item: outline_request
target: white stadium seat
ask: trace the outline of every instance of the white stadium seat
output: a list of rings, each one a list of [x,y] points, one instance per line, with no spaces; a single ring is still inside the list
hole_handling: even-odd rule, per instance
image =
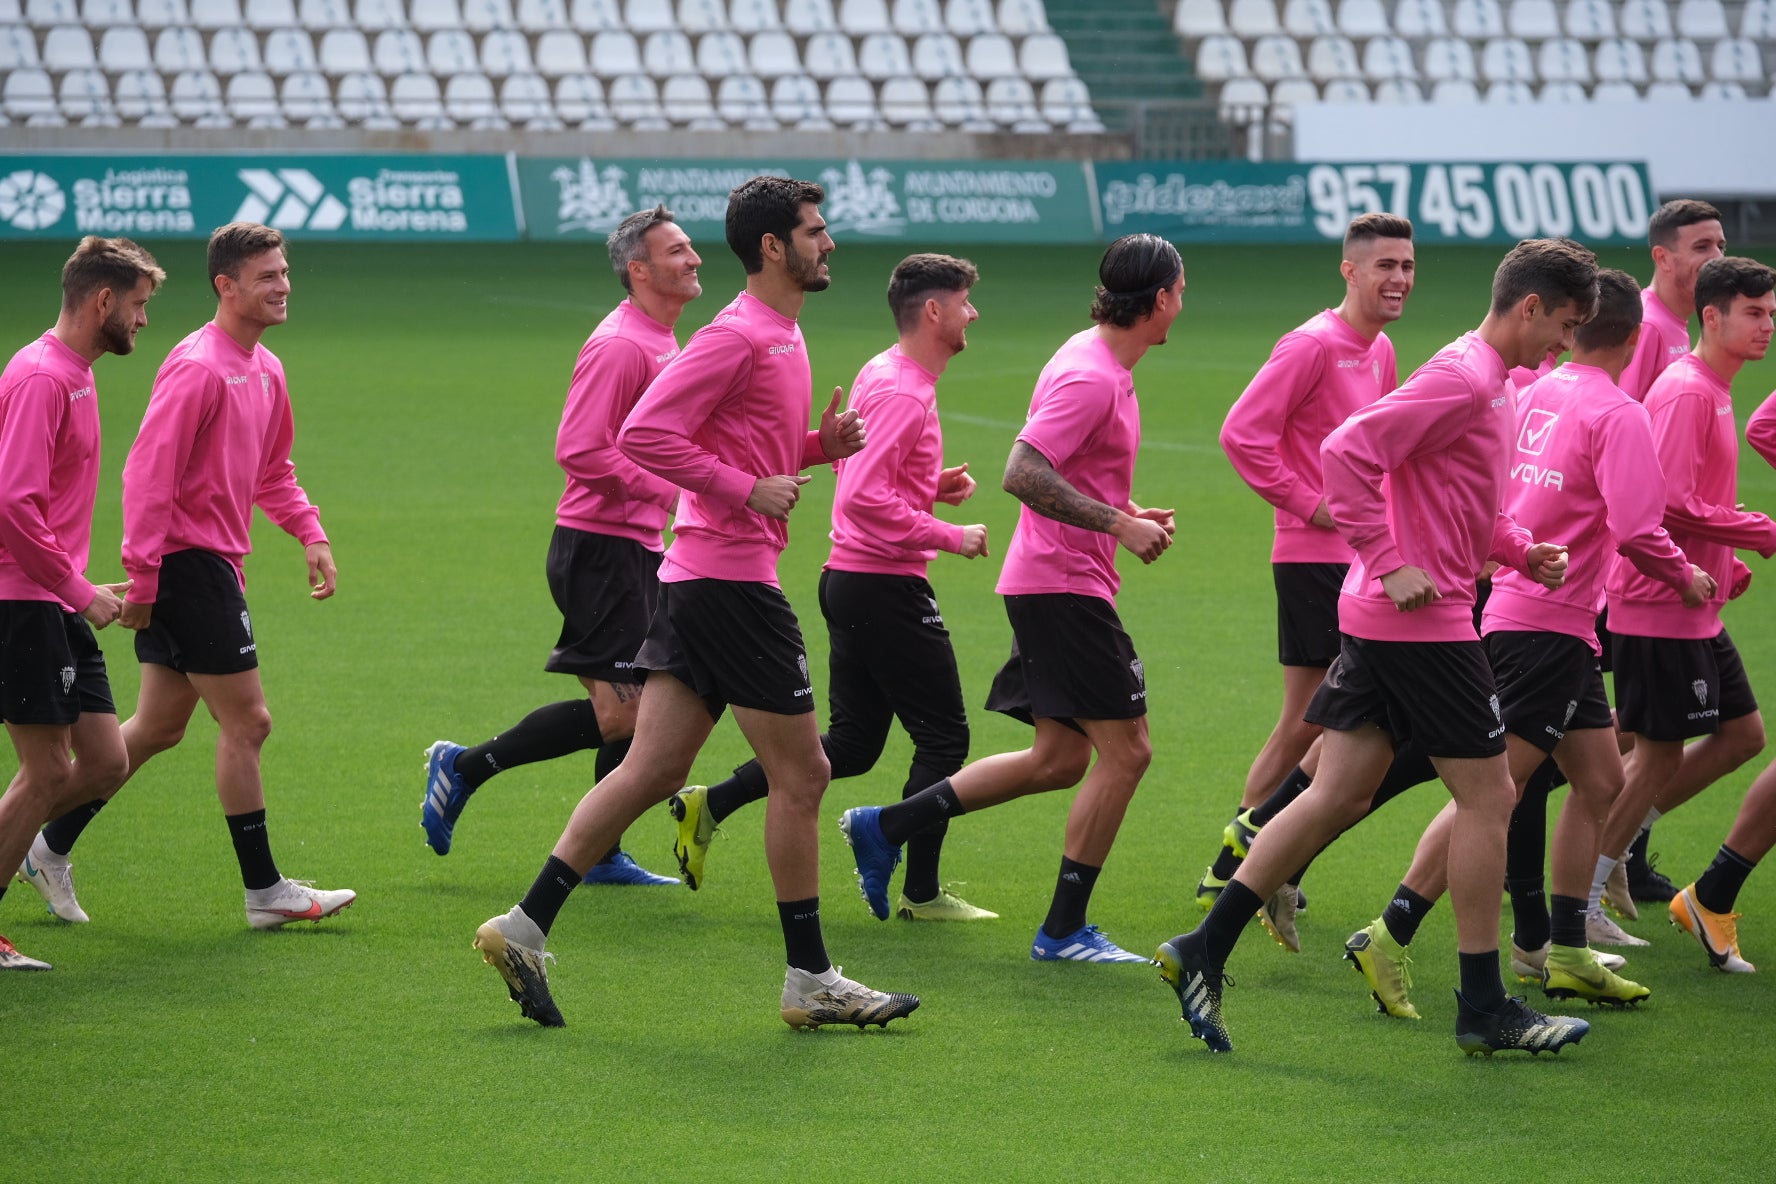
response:
[[[893,0],[891,11],[891,23],[895,31],[906,37],[945,30],[940,0]],[[912,122],[908,119],[901,119],[901,123]],[[884,101],[884,114],[886,118],[886,105]]]
[[[1173,30],[1180,36],[1194,40],[1229,33],[1225,10],[1221,0],[1179,0],[1174,12]]]
[[[146,126],[165,126],[173,118],[167,101],[163,77],[156,71],[148,70],[133,70],[119,76],[113,89],[113,105],[119,116],[123,119]]]
[[[688,37],[682,31],[672,30],[649,32],[643,45],[642,58],[645,71],[656,78],[688,74],[696,71],[695,54]]]
[[[360,123],[368,124],[373,120],[382,126],[392,119],[392,110],[389,105],[386,85],[380,76],[369,72],[356,72],[340,77],[336,94],[336,109],[341,117],[355,124]]]
[[[1401,78],[1393,78],[1382,81],[1376,88],[1375,101],[1379,104],[1403,105],[1418,104],[1424,102],[1424,96],[1417,82]]]
[[[1364,76],[1373,81],[1392,79],[1417,79],[1418,71],[1409,46],[1402,38],[1388,36],[1371,39],[1364,48],[1363,57]]]
[[[1700,41],[1710,41],[1730,36],[1721,0],[1682,0],[1676,15],[1676,29],[1678,36]]]
[[[135,25],[136,17],[130,0],[85,0],[81,8],[79,22],[93,29]],[[17,11],[9,14],[0,11],[0,21],[17,20]]]
[[[1448,27],[1440,0],[1399,0],[1394,19],[1394,33],[1413,41],[1448,36]]]
[[[45,68],[55,74],[75,69],[92,68],[98,64],[90,32],[79,24],[54,27],[46,33],[42,48],[42,61]]]
[[[945,0],[944,14],[946,29],[960,38],[1005,31],[999,28],[990,0]]]
[[[35,38],[28,27],[16,25],[0,26],[0,70],[39,68],[41,61]]]
[[[1753,40],[1776,41],[1776,0],[1748,0],[1740,14],[1739,36]]]
[[[744,33],[754,33],[782,28],[777,9],[777,0],[731,0],[728,19],[735,30]]]
[[[429,74],[413,73],[400,75],[393,80],[389,93],[391,109],[395,117],[403,123],[435,125],[445,119],[441,93],[436,78]]]
[[[537,74],[515,74],[502,81],[499,90],[499,105],[502,116],[511,123],[532,130],[562,130],[562,124],[557,115],[546,80]]]
[[[1653,50],[1651,64],[1652,77],[1657,81],[1677,81],[1694,86],[1699,85],[1706,81],[1706,75],[1699,49],[1694,41],[1687,39],[1667,39],[1656,43]]]
[[[1004,77],[1018,77],[1022,73],[1015,52],[1009,39],[998,33],[984,33],[970,38],[965,53],[969,74],[977,79],[988,80]]]
[[[444,77],[460,73],[476,72],[479,68],[478,52],[473,37],[464,29],[440,29],[429,36],[426,48],[426,63],[432,73]]]
[[[873,33],[891,32],[892,24],[886,0],[840,0],[837,17],[840,30],[852,36],[859,37]],[[869,109],[874,110],[873,93]]]
[[[295,73],[311,73],[319,70],[319,62],[312,36],[308,31],[297,28],[286,28],[271,31],[267,35],[264,48],[264,61],[266,70],[275,76],[283,77]]]
[[[1023,74],[1033,82],[1073,76],[1075,72],[1071,64],[1065,41],[1059,36],[1052,34],[1037,34],[1026,38],[1019,49],[1019,61]]]
[[[1077,77],[1051,79],[1044,83],[1039,92],[1039,104],[1043,117],[1055,125],[1070,128],[1074,125],[1097,118],[1085,83]]]
[[[215,29],[242,25],[243,19],[237,0],[191,0],[190,10],[192,23],[200,29]],[[178,97],[175,93],[174,100],[175,112],[179,110]],[[220,104],[219,94],[216,101]]]
[[[112,27],[106,29],[101,37],[98,49],[99,64],[108,73],[119,74],[132,70],[152,68],[153,59],[146,33],[139,27]],[[32,63],[12,63],[4,60],[4,51],[0,48],[0,69],[11,65]],[[0,47],[5,42],[0,38]]]
[[[679,0],[676,27],[691,36],[729,29],[725,0]]]
[[[1588,96],[1583,86],[1574,81],[1552,81],[1544,84],[1537,98],[1544,103],[1556,103],[1582,105],[1587,104]]]
[[[225,77],[244,72],[256,72],[263,69],[257,37],[245,28],[220,29],[213,35],[210,46],[210,65],[219,76]]]
[[[1293,38],[1278,34],[1261,38],[1252,46],[1251,59],[1252,74],[1268,82],[1286,78],[1305,76],[1306,70],[1301,59],[1299,45]]]
[[[1217,97],[1219,117],[1226,122],[1241,124],[1256,122],[1263,119],[1270,103],[1270,93],[1268,85],[1256,78],[1245,77],[1228,80],[1221,88]]]
[[[1620,15],[1620,30],[1622,35],[1644,43],[1672,37],[1674,31],[1669,7],[1665,0],[1625,0]]]
[[[905,41],[900,35],[892,33],[877,33],[865,36],[858,48],[857,58],[859,70],[864,76],[878,82],[888,78],[906,76],[912,73],[910,55]]]
[[[568,19],[573,28],[586,33],[593,33],[623,29],[621,13],[616,0],[571,0]],[[557,106],[560,111],[560,96],[557,92]],[[603,95],[601,90],[598,101],[603,102]]]
[[[1640,89],[1633,84],[1620,80],[1600,81],[1591,92],[1592,103],[1607,104],[1635,103],[1641,100]]]
[[[39,116],[53,116],[60,119],[53,83],[48,72],[40,69],[15,69],[7,74],[0,97],[0,106],[10,118],[27,120]]]
[[[618,122],[642,130],[668,130],[670,124],[659,101],[657,88],[653,79],[641,74],[634,74],[612,79],[606,91],[611,112]]]
[[[698,39],[696,50],[697,70],[712,79],[721,79],[733,75],[744,75],[750,71],[747,45],[740,35],[730,30],[707,32]]]
[[[1243,39],[1250,40],[1269,35],[1280,34],[1283,30],[1274,0],[1231,0],[1226,20],[1230,31]]]
[[[665,80],[661,94],[661,105],[666,118],[676,124],[686,125],[693,130],[722,130],[727,126],[717,115],[708,81],[700,74],[674,76]]]
[[[225,114],[222,91],[217,78],[209,71],[191,70],[178,73],[173,80],[170,92],[170,106],[174,115],[183,122],[195,122],[214,119]]]
[[[999,31],[1009,36],[1017,37],[1053,31],[1048,20],[1044,0],[1000,0],[996,17]],[[1088,118],[1096,119],[1094,111]]]
[[[155,39],[155,67],[164,73],[173,74],[188,70],[206,68],[207,56],[201,36],[195,28],[186,26],[162,29]]]
[[[926,84],[918,78],[902,77],[884,81],[879,97],[879,104],[882,116],[891,126],[911,131],[926,130],[941,130],[941,124],[935,116]]]
[[[229,79],[225,92],[225,104],[230,114],[238,121],[257,126],[267,126],[266,121],[274,120],[281,125],[284,117],[278,98],[275,84],[269,75],[261,72],[242,72]]]
[[[772,114],[767,90],[761,79],[751,75],[732,75],[721,79],[715,98],[717,114],[729,124],[755,130],[775,130],[781,125]]]
[[[514,30],[517,26],[508,0],[463,0],[461,12],[465,28],[477,33],[485,33],[498,30]]]
[[[557,114],[566,124],[583,127],[589,123],[595,128],[610,129],[615,125],[608,107],[603,86],[599,79],[588,74],[563,76],[555,83],[554,102]]]
[[[774,117],[784,125],[801,128],[830,127],[819,85],[814,79],[806,75],[791,75],[774,80],[771,85],[771,110]]]
[[[1481,61],[1481,74],[1489,82],[1519,81],[1528,82],[1536,79],[1534,63],[1527,45],[1523,40],[1512,38],[1494,38],[1486,43],[1483,48]]]
[[[1015,133],[1038,133],[1052,130],[1036,105],[1034,92],[1027,80],[1014,77],[994,79],[986,88],[985,101],[989,117]]]
[[[370,49],[362,33],[355,29],[332,29],[323,34],[318,49],[320,68],[325,73],[337,76],[373,71]]]
[[[933,89],[933,112],[944,124],[968,131],[997,131],[986,110],[984,95],[980,84],[972,78],[958,77],[940,81]]]
[[[1288,0],[1282,12],[1282,23],[1285,31],[1296,37],[1303,39],[1332,35],[1337,31],[1336,21],[1330,0]]]
[[[1608,0],[1572,0],[1566,5],[1565,18],[1565,35],[1584,41],[1600,41],[1617,37],[1614,9]]]
[[[1321,98],[1317,87],[1310,79],[1286,79],[1278,82],[1271,88],[1270,101],[1270,113],[1273,121],[1284,125],[1292,121],[1295,108],[1305,104],[1318,102]]]
[[[1696,96],[1689,86],[1677,81],[1655,81],[1646,88],[1643,96],[1649,101],[1669,102],[1693,100]]]
[[[796,48],[794,38],[781,29],[755,33],[750,40],[748,60],[751,72],[764,79],[803,73],[802,59]],[[855,73],[856,67],[849,38],[836,34],[817,35],[809,40],[807,72],[826,77],[814,56],[816,41],[820,41],[824,52],[839,56],[833,64],[835,72]],[[837,44],[842,42],[842,52]]]
[[[1539,75],[1546,81],[1587,84],[1592,80],[1589,58],[1581,42],[1568,38],[1561,38],[1544,42],[1539,48],[1537,66]]]
[[[1505,36],[1505,25],[1502,11],[1497,0],[1455,0],[1452,16],[1452,25],[1455,35],[1473,40],[1483,40]]]
[[[1195,71],[1203,81],[1223,81],[1229,78],[1249,75],[1251,71],[1248,65],[1243,44],[1236,38],[1226,35],[1206,37],[1198,48],[1194,63]]]
[[[397,75],[415,75],[426,68],[426,47],[412,28],[384,28],[373,42],[369,51],[369,59],[377,68],[377,74],[392,79]],[[362,67],[352,66],[353,72]]]
[[[632,34],[621,30],[608,30],[595,35],[591,43],[589,58],[591,71],[601,77],[610,78],[626,75],[641,74],[642,68],[639,46]]]
[[[518,25],[524,32],[536,34],[568,28],[567,6],[565,0],[518,0],[516,15]]]
[[[323,75],[313,72],[292,73],[283,80],[280,92],[280,102],[285,117],[293,122],[304,123],[312,119],[332,117],[336,115],[331,92]]]
[[[1713,47],[1710,60],[1710,74],[1713,80],[1758,85],[1765,81],[1762,56],[1758,46],[1751,40],[1741,38],[1719,40]]]
[[[377,32],[387,29],[405,29],[409,27],[400,0],[355,0],[355,25],[366,33]]]
[[[110,86],[104,73],[96,69],[71,70],[62,76],[59,88],[59,112],[69,121],[77,121],[85,126],[117,126],[119,122],[112,102]]]
[[[410,0],[410,21],[414,28],[427,32],[462,28],[463,24],[457,0]],[[412,104],[423,104],[423,97],[418,97],[413,85],[409,83],[410,101],[409,110],[414,109]],[[402,99],[391,90],[391,102],[395,105],[398,117],[402,108]]]
[[[830,0],[785,0],[782,16],[784,26],[791,33],[798,36],[807,36],[818,33],[837,31],[838,25]],[[776,117],[786,123],[796,123],[801,119],[786,119],[779,113]],[[824,119],[823,109],[820,118]]]
[[[586,73],[588,68],[583,38],[576,32],[565,30],[554,30],[543,33],[537,40],[535,58],[537,69],[544,76],[554,78]]]
[[[295,27],[299,24],[293,0],[246,0],[243,16],[248,27],[258,31],[264,31]]]
[[[1495,82],[1487,88],[1483,101],[1488,104],[1522,105],[1534,102],[1535,96],[1528,82],[1523,80],[1512,79]]]
[[[923,34],[912,45],[912,63],[914,72],[921,78],[932,81],[946,77],[959,76],[965,73],[964,56],[960,44],[954,36],[946,32]]]
[[[639,34],[678,29],[677,18],[671,0],[624,0],[624,25],[633,33]]]
[[[1430,96],[1430,102],[1442,104],[1474,104],[1480,102],[1480,95],[1474,81],[1461,78],[1447,78],[1434,82]]]
[[[1560,36],[1559,12],[1552,0],[1512,0],[1508,12],[1508,25],[1512,36],[1528,41],[1540,41]]]
[[[1350,39],[1340,34],[1330,34],[1315,38],[1309,47],[1306,63],[1309,76],[1322,82],[1334,79],[1360,77],[1362,72],[1358,55],[1354,45]]]
[[[1622,82],[1633,84],[1643,84],[1649,79],[1643,50],[1637,42],[1624,38],[1614,38],[1599,45],[1595,57],[1595,75],[1601,83]]]
[[[42,28],[66,24],[78,24],[81,19],[78,8],[77,0],[26,0],[25,21],[31,25]]]
[[[858,73],[854,44],[850,37],[840,32],[816,33],[808,39],[805,58],[807,74],[822,80],[854,75]],[[803,72],[793,62],[787,63],[786,68],[767,72],[758,69],[755,59],[755,72],[768,77],[777,73],[794,74]]]
[[[1341,0],[1338,11],[1339,28],[1345,35],[1360,39],[1391,34],[1392,27],[1381,0]]]
[[[354,22],[346,0],[298,0],[299,25],[313,32],[324,32],[329,29],[350,27]],[[151,0],[142,0],[141,8],[146,8]]]
[[[1366,83],[1355,79],[1341,79],[1329,82],[1325,85],[1322,95],[1322,101],[1329,103],[1345,103],[1366,104],[1372,101],[1372,96]]]
[[[828,117],[836,124],[855,128],[859,125],[871,125],[881,122],[875,100],[875,92],[871,82],[859,76],[833,78],[827,85],[825,103]]]
[[[1474,82],[1479,76],[1472,43],[1461,38],[1443,38],[1431,42],[1425,49],[1425,75],[1433,81],[1457,80]]]
[[[1744,86],[1738,82],[1714,80],[1704,84],[1698,97],[1704,100],[1729,101],[1744,101],[1748,96]]]
[[[501,79],[514,75],[529,74],[534,71],[528,39],[514,28],[489,32],[482,40],[480,58],[482,70],[492,78]]]

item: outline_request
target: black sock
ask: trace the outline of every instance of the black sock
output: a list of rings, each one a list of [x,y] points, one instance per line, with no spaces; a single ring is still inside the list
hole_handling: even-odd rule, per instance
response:
[[[1311,777],[1298,765],[1284,778],[1265,801],[1253,809],[1251,821],[1255,826],[1261,827],[1266,824],[1304,792],[1311,784]]]
[[[743,806],[766,797],[768,790],[767,779],[760,763],[755,759],[734,770],[733,776],[709,787],[704,808],[713,823],[718,823]]]
[[[1410,945],[1420,925],[1435,903],[1423,897],[1408,887],[1405,883],[1401,883],[1382,914],[1382,920],[1392,938],[1402,946]]]
[[[1514,941],[1525,950],[1536,950],[1551,939],[1550,916],[1543,878],[1538,877],[1533,880],[1507,880],[1505,887],[1509,896],[1512,911]]]
[[[899,802],[882,808],[879,819],[884,838],[893,845],[903,845],[912,836],[930,826],[965,812],[948,777]]]
[[[1209,876],[1222,881],[1229,881],[1243,863],[1243,858],[1235,854],[1232,849],[1224,844],[1220,849],[1214,862],[1209,869]]]
[[[42,832],[46,845],[55,854],[66,856],[87,826],[107,803],[107,799],[95,799],[68,811],[45,825]]]
[[[1485,1012],[1496,1012],[1505,1003],[1505,993],[1501,976],[1499,951],[1494,950],[1483,953],[1459,953],[1461,994],[1470,1006]]]
[[[1050,909],[1041,927],[1043,933],[1052,938],[1063,938],[1085,926],[1087,909],[1091,895],[1102,869],[1074,861],[1063,856]]]
[[[570,866],[552,854],[520,903],[520,909],[547,935],[571,892],[580,884],[581,878]]]
[[[595,781],[602,781],[621,764],[632,746],[632,736],[620,739],[607,741],[598,748],[595,758]]]
[[[266,823],[266,810],[259,810],[225,817],[232,839],[244,886],[250,890],[268,888],[278,883],[280,876],[271,853]]]
[[[1629,848],[1628,854],[1629,862],[1627,871],[1634,874],[1644,874],[1648,867],[1648,848],[1650,841],[1650,827],[1644,827],[1637,832]]]
[[[1695,884],[1695,893],[1698,903],[1711,912],[1732,913],[1738,893],[1756,864],[1723,844],[1714,860]]]
[[[553,759],[602,745],[602,739],[593,705],[589,699],[582,698],[554,703],[535,709],[516,724],[483,743],[457,754],[455,768],[470,791],[477,788],[498,773],[514,767]]]
[[[1573,948],[1585,948],[1588,943],[1584,918],[1587,904],[1585,899],[1552,894],[1551,898],[1550,937],[1553,944]],[[1516,944],[1531,951],[1536,948],[1518,938]]]
[[[1219,967],[1225,964],[1245,927],[1254,917],[1263,903],[1253,890],[1235,879],[1223,889],[1198,931],[1203,937],[1205,954],[1213,966]]]
[[[819,900],[817,896],[803,900],[777,903],[785,942],[786,960],[789,966],[814,974],[822,973],[832,966],[824,945],[820,919]]]

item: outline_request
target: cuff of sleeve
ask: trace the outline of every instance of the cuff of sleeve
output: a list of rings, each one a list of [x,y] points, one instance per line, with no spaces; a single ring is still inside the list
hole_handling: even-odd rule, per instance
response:
[[[1397,550],[1390,539],[1384,537],[1375,541],[1372,545],[1355,548],[1362,558],[1366,570],[1370,578],[1378,579],[1407,565],[1404,559]]]
[[[939,547],[949,553],[959,554],[962,548],[964,540],[964,528],[959,525],[936,520],[940,535]]]
[[[1317,510],[1322,499],[1311,491],[1298,485],[1287,494],[1281,503],[1281,508],[1305,522],[1310,521]]]
[[[803,469],[825,465],[834,464],[834,460],[825,454],[818,431],[810,431],[806,434],[801,465]]]
[[[751,496],[756,480],[751,475],[730,466],[720,465],[712,476],[704,492],[721,501],[738,506],[743,506]]]
[[[71,572],[68,576],[50,589],[62,603],[72,608],[77,612],[83,612],[92,602],[96,595],[96,587],[79,572]]]
[[[132,580],[131,585],[125,597],[126,603],[152,605],[157,601],[159,568],[138,571],[130,571],[126,569],[126,575]]]

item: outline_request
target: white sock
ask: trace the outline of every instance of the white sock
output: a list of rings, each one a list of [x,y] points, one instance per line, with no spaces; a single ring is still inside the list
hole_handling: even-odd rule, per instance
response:
[[[56,853],[49,848],[43,835],[40,830],[35,838],[29,851],[29,856],[32,863],[38,865],[66,865],[69,861],[68,856]]]
[[[1649,811],[1639,829],[1639,834],[1646,834],[1653,826],[1662,815],[1658,808],[1654,807],[1649,809]]]
[[[1618,861],[1616,858],[1605,855],[1598,858],[1593,882],[1587,900],[1588,909],[1600,909],[1605,884]]]

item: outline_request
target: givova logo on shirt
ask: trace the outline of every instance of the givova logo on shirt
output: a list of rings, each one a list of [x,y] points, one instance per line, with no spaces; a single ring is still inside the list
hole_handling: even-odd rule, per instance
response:
[[[327,193],[322,183],[306,169],[287,168],[274,170],[254,168],[239,170],[237,176],[251,191],[234,215],[234,221],[258,222],[280,230],[305,229],[323,231],[335,230],[344,224],[349,211],[344,203]]]

